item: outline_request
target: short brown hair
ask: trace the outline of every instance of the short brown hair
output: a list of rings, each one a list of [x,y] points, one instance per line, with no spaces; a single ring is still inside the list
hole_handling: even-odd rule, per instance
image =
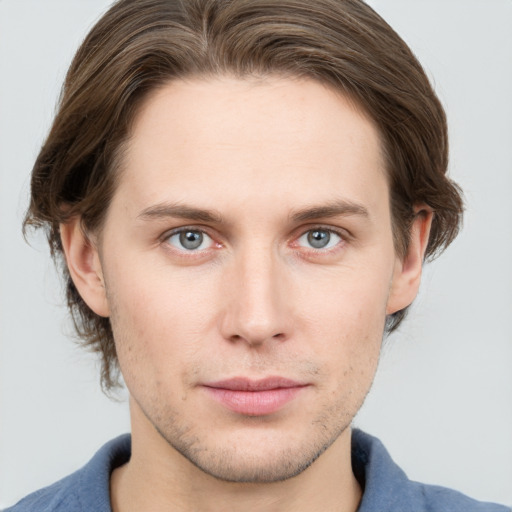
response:
[[[458,187],[446,177],[448,158],[447,126],[444,111],[421,66],[409,48],[385,21],[361,0],[120,0],[99,20],[81,45],[67,74],[54,123],[34,165],[31,186],[31,202],[23,226],[46,227],[53,258],[63,262],[59,225],[79,215],[84,229],[91,232],[100,228],[116,186],[118,156],[138,109],[149,92],[176,78],[228,74],[238,77],[273,74],[313,78],[352,98],[373,120],[381,133],[389,177],[394,240],[397,254],[405,254],[415,205],[426,204],[435,212],[426,254],[430,259],[441,251],[456,237],[461,220],[462,200]],[[117,357],[109,319],[98,316],[82,301],[63,263],[62,271],[67,283],[67,300],[79,338],[102,355],[102,384],[107,390],[117,383]],[[404,317],[405,309],[389,318],[387,331],[395,329]]]

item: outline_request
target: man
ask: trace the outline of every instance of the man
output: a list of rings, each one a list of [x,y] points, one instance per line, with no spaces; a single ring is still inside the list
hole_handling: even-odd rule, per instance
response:
[[[457,189],[446,177],[446,130],[443,112],[417,62],[397,36],[361,2],[187,2],[124,2],[117,3],[92,31],[70,68],[59,114],[35,165],[28,224],[48,225],[52,249],[65,257],[69,274],[68,301],[83,340],[103,353],[103,385],[114,386],[118,364],[131,395],[132,438],[122,438],[105,447],[83,471],[17,505],[19,510],[224,510],[461,510],[503,510],[497,506],[478,504],[457,494],[408,482],[375,439],[350,430],[350,423],[362,403],[375,373],[384,329],[394,330],[417,293],[423,260],[448,245],[457,232],[462,207]]]

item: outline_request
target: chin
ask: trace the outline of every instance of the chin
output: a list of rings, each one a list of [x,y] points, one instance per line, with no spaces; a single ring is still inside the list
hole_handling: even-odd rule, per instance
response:
[[[268,483],[284,481],[297,476],[309,467],[321,454],[325,448],[319,452],[305,456],[299,456],[294,452],[269,455],[266,459],[241,454],[235,457],[232,453],[219,453],[214,457],[208,457],[189,458],[189,461],[204,473],[218,480],[234,483]]]
[[[160,432],[169,445],[183,456],[194,466],[206,474],[218,480],[235,483],[267,483],[278,482],[290,479],[300,474],[312,465],[336,440],[345,429],[345,426],[325,437],[304,436],[305,440],[297,439],[290,439],[290,434],[283,437],[263,435],[253,437],[252,442],[244,442],[239,438],[236,443],[233,439],[218,439],[207,442],[201,442],[197,437],[187,436],[167,436]],[[259,436],[259,440],[253,438]]]

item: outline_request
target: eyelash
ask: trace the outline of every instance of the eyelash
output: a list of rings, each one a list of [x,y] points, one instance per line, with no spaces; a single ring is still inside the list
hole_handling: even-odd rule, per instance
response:
[[[178,253],[181,257],[188,258],[198,257],[204,256],[205,252],[212,248],[210,247],[199,250],[188,250],[185,248],[180,249],[172,246],[170,239],[174,236],[189,232],[198,233],[205,235],[212,240],[210,245],[214,245],[218,248],[222,247],[221,243],[215,241],[214,237],[210,235],[206,229],[202,227],[192,226],[184,226],[165,233],[161,238],[162,243],[166,244],[174,253]]]
[[[339,230],[334,229],[330,227],[320,226],[312,226],[311,228],[301,232],[299,236],[295,238],[295,240],[292,245],[293,246],[298,245],[300,240],[304,237],[311,233],[318,232],[323,232],[328,233],[331,238],[333,234],[340,239],[334,246],[326,248],[304,247],[302,248],[315,255],[327,255],[337,251],[345,244],[348,238],[347,234],[344,233]]]
[[[188,258],[201,257],[214,246],[221,248],[223,244],[215,241],[215,239],[204,227],[190,226],[184,226],[165,233],[161,238],[161,242],[169,246],[172,251],[179,254],[182,258]],[[311,254],[318,256],[331,254],[335,252],[345,245],[349,238],[349,234],[344,231],[320,225],[313,225],[305,230],[301,230],[299,234],[294,237],[293,241],[290,245],[293,247],[299,247],[299,240],[305,236],[316,231],[320,231],[335,235],[341,240],[332,247],[325,249],[324,248],[304,247],[301,248]],[[180,249],[172,246],[169,241],[171,237],[188,232],[201,233],[212,240],[209,248],[198,250],[188,250],[184,248]]]

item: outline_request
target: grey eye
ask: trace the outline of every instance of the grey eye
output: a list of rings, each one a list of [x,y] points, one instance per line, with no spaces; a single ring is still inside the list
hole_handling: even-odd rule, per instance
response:
[[[179,240],[181,245],[185,248],[189,250],[194,250],[198,248],[202,245],[203,241],[203,233],[196,231],[184,231],[179,234]]]
[[[206,249],[212,245],[212,239],[207,234],[200,230],[184,229],[185,230],[178,231],[168,237],[168,243],[177,249],[183,251],[194,251]]]
[[[344,241],[341,236],[333,230],[320,228],[316,228],[308,231],[301,235],[298,240],[299,246],[307,248],[312,248],[317,250],[330,249]]]
[[[310,246],[316,249],[320,249],[324,248],[329,245],[331,237],[331,233],[326,230],[313,230],[308,232],[307,236],[307,240]]]

